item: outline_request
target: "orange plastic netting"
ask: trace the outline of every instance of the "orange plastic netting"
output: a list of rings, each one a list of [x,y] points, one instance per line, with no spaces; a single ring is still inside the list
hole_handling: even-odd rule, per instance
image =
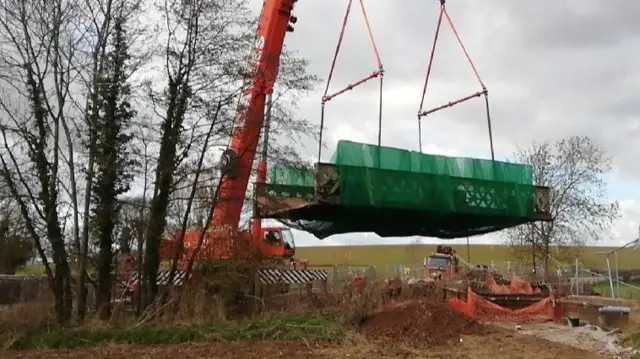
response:
[[[450,298],[448,301],[450,306],[457,311],[475,319],[482,320],[490,320],[501,319],[518,322],[527,321],[545,321],[554,319],[554,313],[555,303],[553,295],[542,299],[524,308],[518,309],[512,309],[503,307],[483,298],[474,292],[469,287],[467,295],[467,302],[457,298]]]
[[[490,291],[495,294],[537,294],[541,293],[540,288],[533,289],[530,283],[519,278],[516,274],[512,272],[511,280],[509,285],[502,285],[497,283],[495,279],[491,273],[487,273],[485,284]]]

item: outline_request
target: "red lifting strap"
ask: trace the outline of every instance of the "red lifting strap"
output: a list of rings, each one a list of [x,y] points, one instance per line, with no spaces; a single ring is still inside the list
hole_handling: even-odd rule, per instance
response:
[[[418,112],[418,118],[420,118],[445,108],[458,104],[487,93],[487,89],[479,75],[479,74],[458,33],[445,7],[445,1],[441,0],[440,12],[436,27],[436,30],[429,61],[420,104],[420,108]],[[423,110],[424,102],[432,68],[433,61],[443,16],[445,17],[449,26],[453,32],[468,61],[480,85],[482,90],[475,93],[447,103],[427,111]]]
[[[418,111],[419,141],[420,151],[422,151],[421,130],[421,118],[438,111],[467,101],[480,96],[484,95],[485,99],[490,141],[492,159],[494,159],[494,155],[492,134],[488,100],[488,92],[469,54],[456,29],[450,16],[445,7],[445,0],[440,0],[440,10],[428,65],[420,103],[420,107]],[[423,110],[424,102],[432,68],[433,61],[436,47],[442,22],[443,16],[446,18],[448,24],[455,36],[459,44],[481,87],[482,90],[428,110]]]
[[[335,93],[329,94],[329,88],[333,73],[335,69],[337,58],[340,50],[353,1],[354,0],[349,0],[343,21],[341,30],[329,73],[325,90],[322,99],[322,103],[326,103],[337,96],[346,92],[372,79],[382,75],[384,72],[383,67],[378,50],[373,35],[366,11],[362,0],[359,0],[360,7],[366,24],[367,30],[377,64],[377,69],[369,75],[360,80],[350,84]]]
[[[337,58],[340,50],[351,9],[353,0],[349,0],[343,21],[341,30],[333,58],[321,104],[321,115],[319,139],[318,160],[321,161],[322,145],[322,138],[324,126],[324,114],[325,104],[334,98],[372,79],[376,78],[380,78],[378,131],[378,146],[381,142],[382,100],[382,92],[384,71],[377,46],[375,42],[363,0],[359,0],[360,8],[365,21],[368,34],[373,50],[377,66],[377,69],[367,76],[333,93],[329,94],[329,88],[336,65]]]

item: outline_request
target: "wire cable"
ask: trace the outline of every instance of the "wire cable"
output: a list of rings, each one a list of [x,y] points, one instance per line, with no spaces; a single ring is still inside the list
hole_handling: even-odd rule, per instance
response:
[[[445,6],[445,0],[440,0],[440,12],[438,18],[437,24],[429,60],[419,108],[417,116],[418,118],[418,131],[419,149],[422,154],[422,129],[421,122],[422,118],[433,113],[444,109],[449,108],[477,97],[484,95],[488,130],[490,146],[491,156],[492,161],[495,161],[495,153],[494,149],[492,127],[487,88],[481,78],[478,71],[461,38]],[[423,108],[429,82],[431,75],[436,46],[439,38],[443,15],[446,20],[463,52],[482,90],[425,111]]]
[[[374,78],[380,77],[378,126],[378,146],[381,145],[382,117],[383,82],[384,70],[376,43],[373,34],[363,0],[359,0],[360,7],[365,23],[369,39],[372,46],[377,66],[377,70],[374,71],[369,75],[355,82],[349,84],[343,88],[333,93],[329,93],[330,84],[334,73],[337,61],[338,55],[340,51],[346,28],[353,3],[353,0],[349,0],[343,21],[328,77],[324,93],[321,100],[321,112],[318,155],[318,162],[321,162],[322,148],[322,143],[325,120],[325,111],[326,103],[338,96],[359,86]]]

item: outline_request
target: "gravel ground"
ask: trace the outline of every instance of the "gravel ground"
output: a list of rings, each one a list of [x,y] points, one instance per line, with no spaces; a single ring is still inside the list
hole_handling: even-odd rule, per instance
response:
[[[620,338],[618,333],[605,331],[598,327],[593,325],[587,325],[575,328],[554,324],[547,323],[541,324],[525,324],[523,325],[494,323],[497,325],[506,329],[514,330],[519,335],[525,335],[532,336],[547,340],[556,343],[576,348],[580,348],[599,355],[604,358],[609,358],[630,359],[633,353],[633,349],[623,347],[620,343]]]

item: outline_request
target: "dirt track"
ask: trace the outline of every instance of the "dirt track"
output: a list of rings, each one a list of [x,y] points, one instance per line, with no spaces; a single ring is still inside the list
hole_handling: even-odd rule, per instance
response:
[[[593,359],[601,357],[573,348],[560,346],[540,339],[529,337],[510,337],[501,332],[488,335],[463,337],[463,341],[455,346],[438,347],[427,350],[417,350],[401,346],[392,348],[367,342],[358,342],[341,345],[337,347],[326,344],[304,343],[282,343],[272,342],[250,343],[206,343],[160,346],[156,347],[141,347],[116,345],[72,350],[38,350],[8,353],[2,353],[2,357],[8,359],[23,358],[46,359],[81,359],[85,358],[110,359],[133,357],[137,359],[214,358],[245,358],[249,359],[298,358],[312,359],[321,358],[331,359],[336,358],[432,358],[471,359],[475,358],[510,359],[553,359],[557,358],[570,359]]]

